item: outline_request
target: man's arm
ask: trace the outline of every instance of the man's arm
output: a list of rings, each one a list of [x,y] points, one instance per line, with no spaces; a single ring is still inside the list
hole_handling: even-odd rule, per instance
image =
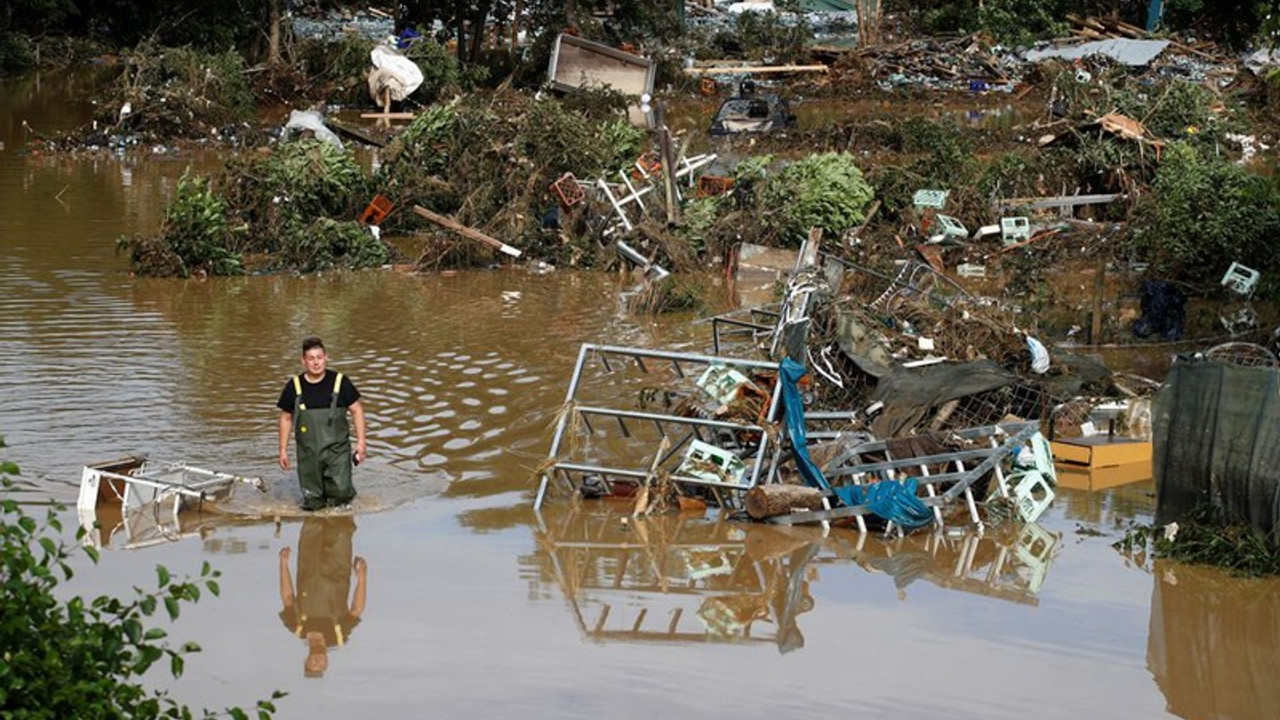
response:
[[[280,594],[283,606],[286,610],[294,604],[294,590],[290,574],[289,561],[291,553],[291,549],[287,546],[282,548],[279,554],[279,576]]]
[[[367,595],[367,563],[363,557],[357,556],[353,562],[353,570],[356,576],[356,585],[349,610],[350,613],[354,618],[359,619],[364,611]]]
[[[279,453],[278,455],[280,467],[285,470],[290,470],[290,463],[288,455],[288,442],[289,436],[292,430],[292,417],[291,413],[281,411],[279,421]],[[363,429],[360,434],[363,435]]]
[[[354,423],[356,436],[355,459],[357,463],[362,462],[366,459],[367,455],[366,440],[366,427],[364,413],[361,403],[358,400],[349,406]]]

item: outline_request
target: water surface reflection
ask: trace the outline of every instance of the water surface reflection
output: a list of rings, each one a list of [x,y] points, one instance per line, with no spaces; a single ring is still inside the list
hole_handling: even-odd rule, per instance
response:
[[[353,555],[353,538],[356,528],[354,517],[350,515],[324,517],[314,516],[302,520],[297,541],[296,586],[290,570],[291,549],[288,545],[279,551],[279,588],[282,607],[280,618],[287,630],[304,641],[307,649],[303,666],[306,677],[322,677],[329,667],[329,648],[345,646],[363,614],[366,606],[368,566],[364,557]]]
[[[907,600],[907,587],[920,579],[950,591],[957,591],[1036,606],[1061,537],[1034,524],[988,533],[926,533],[888,539],[837,529],[825,534],[820,528],[732,522],[699,514],[633,518],[624,509],[610,510],[605,503],[592,503],[589,509],[553,508],[538,516],[536,554],[528,561],[536,564],[542,582],[557,587],[566,599],[579,632],[588,640],[632,642],[773,642],[783,654],[805,646],[799,618],[816,607],[811,585],[831,573],[867,573],[889,575],[898,600]]]

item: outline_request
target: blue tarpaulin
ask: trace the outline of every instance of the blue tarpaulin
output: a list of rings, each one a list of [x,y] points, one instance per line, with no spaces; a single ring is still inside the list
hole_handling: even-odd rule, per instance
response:
[[[916,494],[918,485],[915,478],[908,478],[902,481],[884,480],[864,486],[849,485],[833,489],[808,453],[803,403],[798,385],[799,381],[806,373],[805,367],[788,357],[782,360],[779,371],[785,422],[791,439],[792,452],[798,468],[808,485],[827,492],[833,492],[848,506],[865,505],[874,514],[908,529],[930,524],[934,516]]]

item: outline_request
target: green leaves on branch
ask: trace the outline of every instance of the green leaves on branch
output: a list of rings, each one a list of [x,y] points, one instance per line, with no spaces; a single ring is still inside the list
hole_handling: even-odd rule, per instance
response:
[[[1256,269],[1265,271],[1280,269],[1280,261],[1270,249],[1270,244],[1280,231],[1280,196],[1270,181],[1222,158],[1202,154],[1189,144],[1177,142],[1166,148],[1151,191],[1142,198],[1135,208],[1131,224],[1130,248],[1138,258],[1151,262],[1155,270],[1162,275],[1192,282],[1212,282],[1219,279],[1233,260],[1239,260]]]
[[[825,153],[810,156],[785,168],[775,176],[769,179],[763,190],[762,202],[767,221],[776,227],[789,244],[798,246],[810,228],[817,227],[835,235],[856,227],[864,221],[867,207],[874,197],[874,191],[864,178],[852,155],[845,153]]]

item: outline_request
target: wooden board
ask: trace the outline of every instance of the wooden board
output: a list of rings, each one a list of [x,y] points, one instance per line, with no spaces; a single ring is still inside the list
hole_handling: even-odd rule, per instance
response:
[[[1100,468],[1131,464],[1144,461],[1149,463],[1152,458],[1152,442],[1119,437],[1111,438],[1103,435],[1080,438],[1058,439],[1051,442],[1054,457],[1056,461],[1094,468]]]

